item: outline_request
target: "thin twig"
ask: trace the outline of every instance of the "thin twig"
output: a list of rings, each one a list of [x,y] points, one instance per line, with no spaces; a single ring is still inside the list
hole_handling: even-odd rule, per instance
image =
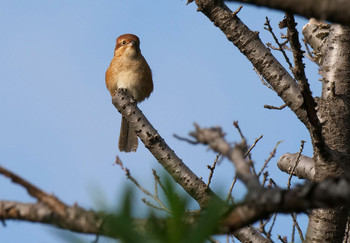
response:
[[[296,160],[294,165],[291,171],[290,172],[290,173],[287,184],[287,188],[290,189],[292,176],[293,176],[294,171],[297,166],[299,162],[300,157],[304,147],[304,145],[306,141],[302,140],[301,143],[300,149]]]
[[[167,193],[167,191],[165,187],[160,180],[160,177],[157,175],[156,170],[152,169],[152,172],[154,176],[154,178],[160,186],[165,193],[166,195]]]
[[[269,222],[271,218],[271,214],[264,222],[264,220],[260,220],[259,227],[259,232],[265,235],[266,237],[267,235],[267,231],[266,233],[265,227]]]
[[[263,138],[263,135],[262,135],[258,138],[256,138],[253,144],[248,150],[245,154],[245,157],[249,156],[251,151],[252,151],[252,150],[256,145],[259,140]]]
[[[298,214],[291,213],[291,216],[293,220],[293,226],[295,226],[298,232],[299,236],[301,240],[301,242],[305,242],[304,241],[303,233],[296,219],[297,215]],[[292,242],[294,242],[293,240]]]
[[[272,223],[269,230],[268,230],[267,234],[267,238],[270,239],[272,230],[274,226],[276,220],[277,214],[278,213],[274,213],[273,220],[272,218]]]
[[[269,179],[269,183],[268,187],[276,186],[274,187],[278,188],[278,186],[275,181],[271,178]]]
[[[185,141],[191,144],[196,145],[199,143],[196,141],[194,141],[184,137],[182,137],[176,134],[173,134],[174,137],[181,141]]]
[[[264,25],[268,27],[267,28],[265,27],[263,28],[270,32],[274,40],[279,47],[278,50],[279,51],[282,53],[286,61],[290,68],[292,68],[292,65],[285,51],[284,50],[283,46],[279,41],[275,34],[274,33],[272,28],[270,24],[270,21],[267,16],[266,19],[266,21]],[[283,44],[285,45],[286,43],[284,42]]]
[[[118,156],[116,158],[115,164],[119,165],[121,168],[126,174],[127,178],[133,182],[144,194],[150,197],[157,202],[160,206],[161,207],[158,207],[143,199],[142,200],[145,204],[151,207],[171,213],[171,212],[161,201],[158,196],[157,181],[156,177],[155,180],[155,189],[156,191],[155,196],[146,189],[139,184],[137,180],[133,177],[128,169],[124,167],[122,162]]]
[[[251,155],[248,153],[252,150],[255,145],[257,141],[255,140],[254,144],[253,144],[254,146],[253,146],[246,152],[245,153],[244,157],[246,158],[248,155],[249,161],[246,162],[249,163],[251,168],[252,168],[252,171],[255,176],[256,174],[256,172],[254,164],[251,159]],[[242,141],[246,142],[246,139],[242,132],[242,131],[239,126],[238,121],[234,121],[233,124],[234,126],[238,131],[241,137]],[[261,139],[262,135],[261,137],[257,140]]]
[[[263,177],[262,186],[264,187],[267,180],[269,174],[267,170],[266,172],[263,173]]]
[[[265,162],[260,171],[257,175],[259,178],[260,176],[264,170],[271,159],[275,156],[277,148],[278,145],[284,141],[278,141],[273,150],[270,154],[269,158],[266,160],[265,161]]]
[[[288,104],[284,104],[279,107],[268,105],[264,105],[264,108],[269,109],[281,110],[284,109],[287,105]]]
[[[244,6],[240,5],[237,10],[232,13],[233,16],[235,16],[240,12],[243,7]]]
[[[159,207],[146,200],[145,198],[140,199],[142,200],[142,202],[146,204],[146,205],[155,209],[165,211],[169,213],[173,213],[171,211],[166,208],[164,208],[161,206]]]
[[[283,243],[287,243],[288,242],[286,237],[283,237],[283,238],[279,235],[278,234],[278,239]]]
[[[307,58],[311,61],[315,62],[317,61],[313,60],[313,57],[308,54],[304,53],[303,52],[303,56]],[[285,45],[284,48],[284,49],[292,52],[292,50],[289,46]],[[305,46],[308,51],[309,49],[307,45],[306,44]]]
[[[221,155],[221,153],[219,153],[216,157],[214,161],[212,166],[208,165],[207,164],[207,168],[210,170],[209,179],[208,177],[207,187],[209,187],[209,185],[210,185],[213,174],[216,167],[216,165]]]
[[[234,121],[233,124],[234,126],[238,131],[240,135],[242,140],[246,140],[238,124],[238,121]]]
[[[227,203],[230,199],[231,197],[233,202],[232,194],[232,191],[237,179],[237,178],[235,175],[234,178],[230,188],[229,192],[227,196],[226,201]]]
[[[267,81],[266,82],[264,78],[255,67],[253,68],[254,70],[257,74],[263,85],[267,86],[268,88],[274,91],[274,89]]]

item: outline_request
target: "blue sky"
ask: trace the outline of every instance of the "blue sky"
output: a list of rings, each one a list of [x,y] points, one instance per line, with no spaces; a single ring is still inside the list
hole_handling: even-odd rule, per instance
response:
[[[112,165],[117,154],[143,186],[153,189],[152,168],[162,171],[153,156],[140,144],[137,153],[127,154],[117,151],[120,121],[120,115],[111,103],[111,99],[104,83],[105,72],[112,58],[116,37],[125,33],[134,33],[141,38],[141,49],[153,72],[155,90],[151,97],[140,105],[144,113],[170,146],[196,174],[206,181],[210,172],[205,166],[213,162],[215,154],[202,145],[193,146],[175,139],[173,133],[185,136],[192,130],[194,121],[203,126],[222,126],[230,142],[240,142],[239,135],[231,123],[237,119],[250,144],[263,133],[263,138],[252,152],[256,167],[260,168],[277,142],[284,140],[277,150],[277,154],[268,167],[271,176],[282,186],[286,185],[288,176],[279,171],[276,165],[278,158],[286,152],[299,152],[300,140],[306,140],[304,154],[312,156],[310,139],[304,127],[288,108],[281,111],[264,110],[263,104],[279,106],[283,104],[278,96],[261,83],[249,62],[203,14],[197,11],[194,3],[187,6],[184,0],[167,1],[75,0],[40,0],[36,1],[16,0],[1,0],[0,5],[0,26],[2,33],[0,40],[0,112],[1,116],[0,137],[0,164],[27,179],[47,192],[54,194],[69,205],[76,203],[86,208],[98,209],[97,200],[111,207],[117,205],[125,185],[130,183],[119,168]],[[56,234],[62,232],[49,226],[22,222],[6,221],[7,227],[0,227],[0,234],[4,242],[62,242]],[[263,8],[245,6],[238,15],[252,30],[260,31],[260,38],[265,42],[272,42],[270,34],[262,28],[267,15],[271,19],[276,35],[280,33],[277,24],[284,14]],[[36,202],[23,189],[0,175],[0,199],[26,202]],[[234,174],[234,167],[225,159],[215,172],[212,186],[214,190],[227,192]],[[316,66],[307,61],[308,77],[315,94],[320,94],[320,84]],[[289,216],[281,216],[273,233],[290,236],[292,221]],[[244,188],[239,184],[233,193],[238,197],[244,196]],[[141,193],[134,202],[142,211],[146,208],[139,199],[144,197]],[[297,18],[299,30],[306,23],[305,19]],[[105,196],[96,200],[96,190]],[[82,237],[88,241],[94,240],[94,236]],[[302,220],[301,225],[305,233],[306,221]],[[231,9],[237,9],[238,4],[230,4]],[[113,242],[103,238],[100,242]]]

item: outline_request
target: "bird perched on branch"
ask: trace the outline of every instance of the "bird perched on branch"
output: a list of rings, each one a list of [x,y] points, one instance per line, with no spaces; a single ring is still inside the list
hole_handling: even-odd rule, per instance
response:
[[[134,97],[137,102],[140,102],[149,97],[153,89],[152,73],[150,67],[141,53],[140,46],[140,40],[136,35],[130,34],[125,34],[118,37],[116,41],[116,46],[114,52],[114,56],[109,67],[106,72],[106,78],[105,76],[106,85],[112,97],[114,96],[117,89],[121,88],[125,89]],[[136,151],[138,144],[138,139],[136,134],[124,117],[122,119],[119,140],[119,150],[126,152]]]

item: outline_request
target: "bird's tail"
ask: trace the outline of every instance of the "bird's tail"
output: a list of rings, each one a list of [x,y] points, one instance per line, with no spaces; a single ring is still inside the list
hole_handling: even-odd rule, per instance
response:
[[[122,152],[129,152],[133,151],[135,152],[138,146],[138,139],[136,133],[130,128],[129,123],[123,116],[122,119],[120,132],[119,141],[119,150]]]

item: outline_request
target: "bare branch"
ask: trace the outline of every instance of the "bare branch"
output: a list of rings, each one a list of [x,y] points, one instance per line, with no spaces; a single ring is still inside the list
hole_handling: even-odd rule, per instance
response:
[[[285,43],[281,44],[278,39],[276,35],[274,33],[270,23],[270,21],[267,16],[266,19],[266,21],[264,25],[267,26],[265,29],[270,32],[275,42],[278,46],[278,48],[273,48],[273,49],[280,51],[284,57],[290,69],[294,68],[293,67],[285,51],[284,52],[284,47]],[[270,46],[268,45],[271,49],[271,44]]]
[[[323,1],[315,0],[308,0],[306,3],[305,0],[273,0],[275,1],[267,0],[224,0],[227,2],[237,2],[248,3],[253,4],[259,6],[263,6],[271,8],[290,12],[309,18],[313,17],[317,19],[326,20],[337,23],[350,26],[350,13],[348,10],[350,9],[350,5],[349,1],[339,0],[321,0]]]
[[[294,169],[293,174],[299,178],[311,180],[314,180],[315,176],[315,163],[313,159],[305,156],[301,155],[298,161],[299,161],[297,165]],[[289,174],[290,174],[295,162],[299,156],[299,153],[296,153],[292,154],[286,153],[286,154],[282,155],[277,163],[277,165],[281,171],[283,171]]]
[[[264,105],[264,108],[269,109],[281,110],[285,108],[287,105],[288,104],[284,104],[278,107],[273,106],[269,105]]]
[[[242,140],[244,139],[245,141],[246,139],[243,134],[239,126],[238,121],[234,121],[233,124],[234,126],[238,131],[240,135]]]
[[[266,167],[269,161],[275,156],[278,145],[284,141],[278,141],[275,146],[273,150],[270,154],[269,158],[266,160],[265,161],[265,162],[260,171],[257,175],[259,178],[260,176]]]
[[[323,157],[328,157],[327,153],[325,150],[325,145],[324,140],[322,135],[322,131],[320,122],[316,113],[316,103],[312,95],[308,81],[305,72],[305,66],[303,62],[303,53],[304,53],[301,49],[301,45],[299,41],[299,35],[296,29],[296,23],[293,14],[286,13],[286,17],[284,21],[287,27],[287,36],[293,53],[294,63],[294,68],[291,69],[295,77],[299,84],[304,101],[304,107],[305,107],[310,125],[311,125],[309,129],[313,144],[314,144],[314,149],[319,150]]]
[[[251,242],[268,243],[272,243],[272,241],[263,237],[254,227],[250,226],[243,229],[238,232],[236,232],[235,236],[242,242]]]
[[[221,155],[220,152],[216,157],[214,161],[212,166],[208,165],[207,164],[207,168],[210,170],[209,179],[208,177],[207,187],[209,187],[209,185],[210,185],[213,174],[216,167],[216,165]]]
[[[299,236],[301,240],[301,242],[305,242],[304,241],[303,233],[297,221],[297,214],[291,213],[291,216],[293,220],[293,227],[294,225],[297,229]]]
[[[126,174],[127,178],[132,181],[134,185],[138,188],[146,195],[150,197],[159,204],[160,207],[158,207],[149,202],[145,199],[142,199],[143,202],[147,205],[153,208],[165,211],[169,213],[171,213],[171,211],[167,208],[166,207],[159,198],[158,195],[157,183],[157,179],[155,177],[155,195],[154,195],[148,191],[148,190],[141,186],[137,180],[133,177],[128,169],[124,167],[122,162],[121,161],[117,155],[116,160],[116,162]]]
[[[305,125],[309,129],[311,125],[304,106],[304,101],[299,87],[292,76],[287,71],[277,60],[271,53],[269,49],[263,44],[259,37],[257,32],[251,31],[236,15],[232,17],[232,11],[224,4],[222,0],[195,0],[199,10],[204,14],[218,27],[219,27],[226,36],[247,58],[252,64],[257,71],[271,86],[275,91]]]
[[[227,202],[231,199],[232,199],[232,203],[233,203],[232,192],[234,186],[236,182],[237,177],[235,175],[233,181],[231,184],[229,192],[227,196],[226,201]]]
[[[0,173],[9,178],[15,183],[20,185],[26,189],[31,196],[35,198],[44,203],[50,208],[57,214],[64,217],[66,213],[67,206],[57,198],[53,195],[49,195],[42,190],[37,187],[19,176],[0,166]]]
[[[14,220],[18,220],[41,223],[46,224],[53,225],[63,229],[68,229],[72,231],[83,233],[98,234],[102,234],[106,236],[114,237],[116,233],[111,232],[107,232],[103,227],[103,219],[100,215],[93,211],[88,211],[84,209],[77,206],[72,206],[74,207],[67,206],[66,211],[66,217],[61,217],[56,214],[57,213],[45,204],[41,203],[31,204],[33,203],[23,203],[11,201],[0,201],[0,218],[6,220],[10,219]]]
[[[190,135],[196,139],[200,143],[209,145],[211,149],[223,155],[229,159],[235,165],[237,177],[251,190],[255,190],[260,188],[260,185],[256,176],[251,172],[249,164],[245,159],[244,155],[246,150],[246,144],[244,138],[241,144],[236,144],[233,149],[230,144],[225,141],[224,136],[225,135],[222,131],[220,127],[206,128],[202,129],[197,125],[195,124],[196,128],[196,132],[191,132]]]
[[[300,149],[297,157],[295,161],[295,163],[292,169],[291,168],[289,175],[290,173],[287,184],[287,189],[290,189],[292,176],[293,176],[294,171],[296,168],[299,162],[300,157],[304,147],[304,145],[306,141],[303,141],[302,139]]]
[[[350,202],[350,183],[349,178],[341,177],[339,178],[329,178],[319,183],[313,182],[309,182],[302,186],[298,186],[291,190],[269,189],[264,189],[258,196],[251,199],[245,203],[236,207],[223,222],[223,229],[226,229],[225,233],[233,231],[236,229],[252,223],[257,220],[265,218],[272,213],[279,212],[289,213],[292,212],[302,212],[314,208],[332,208],[341,205],[345,205]]]
[[[261,140],[263,137],[263,135],[262,135],[258,138],[256,138],[253,144],[248,150],[245,154],[245,157],[249,156],[251,151],[252,151],[252,149],[256,146],[257,142]]]
[[[190,140],[190,139],[183,137],[180,136],[176,134],[173,134],[174,137],[181,141],[184,141],[194,145],[198,144],[198,142]]]
[[[168,172],[174,179],[179,184],[199,203],[200,207],[204,207],[207,206],[212,197],[216,196],[206,185],[201,179],[197,177],[166,143],[164,140],[154,128],[136,105],[135,100],[128,96],[127,92],[119,88],[112,100],[114,105],[122,115],[123,117],[127,119],[129,123],[146,147],[154,156],[158,161]]]

